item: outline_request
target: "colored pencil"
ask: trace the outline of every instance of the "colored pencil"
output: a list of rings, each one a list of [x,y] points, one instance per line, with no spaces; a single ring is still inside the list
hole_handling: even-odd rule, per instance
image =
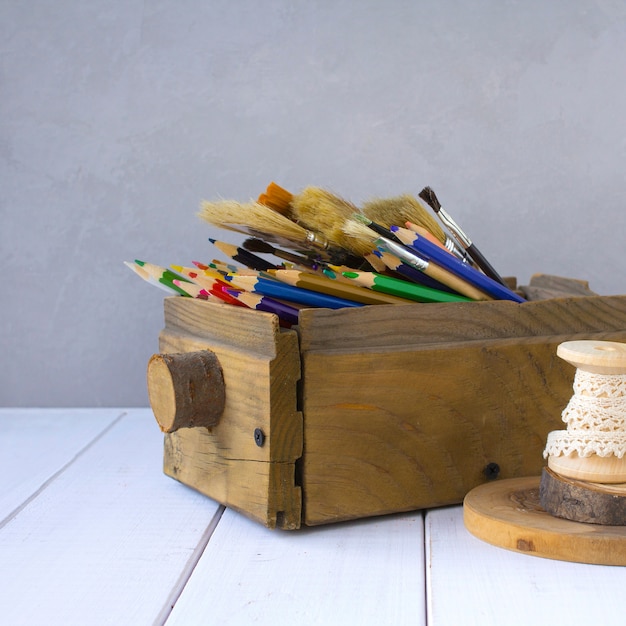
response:
[[[222,272],[227,272],[236,271],[241,268],[236,265],[232,264],[228,264],[222,261],[216,260],[212,260],[209,264],[205,264],[198,261],[192,261],[193,265],[202,270],[206,270],[213,269]]]
[[[261,294],[246,291],[232,290],[227,290],[234,298],[243,303],[250,308],[262,311],[276,314],[281,319],[290,324],[298,324],[298,318],[299,308],[289,304]]]
[[[314,307],[337,309],[347,307],[359,307],[363,304],[349,300],[306,289],[295,287],[271,278],[248,276],[235,276],[233,277],[226,277],[236,286],[246,290],[268,296]]]
[[[124,261],[125,265],[141,278],[148,283],[161,289],[170,295],[180,296],[184,294],[172,284],[171,286],[154,278],[144,269],[134,263]]]
[[[408,221],[403,225],[407,228],[421,235],[435,245],[448,252],[451,254],[454,254],[452,250],[448,249],[441,241],[425,228]]]
[[[216,272],[214,273],[209,270],[202,270],[173,265],[172,268],[188,279],[192,281],[192,282],[209,291],[215,287],[215,284],[221,282],[225,285],[224,279],[224,275]]]
[[[209,294],[228,304],[240,307],[249,308],[247,304],[235,298],[232,292],[237,290],[235,288],[231,287],[227,284],[221,283],[220,281],[216,281],[215,285],[210,289],[206,290]]]
[[[337,281],[327,276],[292,270],[276,270],[270,274],[281,281],[293,286],[362,303],[371,305],[380,304],[407,304],[407,300],[403,297],[382,293],[378,293],[366,288],[353,284]]]
[[[427,260],[416,251],[396,242],[380,236],[376,241],[377,246],[381,249],[388,252],[400,258],[403,262],[416,269],[423,272],[428,276],[452,289],[458,293],[474,300],[491,300],[495,298],[477,288],[472,284],[459,277],[458,275],[438,265]]]
[[[355,220],[346,227],[352,236],[368,241],[373,248],[388,252],[400,258],[403,262],[442,284],[463,295],[475,300],[489,300],[493,298],[462,278],[435,263],[432,263],[414,249],[398,241],[396,236],[392,234],[393,239],[378,235],[378,230],[385,232],[384,227],[371,228],[371,221],[363,217]],[[439,251],[442,255],[451,256],[443,251]],[[452,261],[456,261],[455,257],[450,257]],[[438,247],[431,244],[434,249]]]
[[[187,295],[183,290],[176,286],[173,282],[174,279],[183,280],[188,280],[182,276],[177,274],[166,268],[155,264],[135,259],[135,265],[140,267],[157,282],[169,287],[182,295]]]
[[[452,293],[458,293],[446,285],[432,278],[422,271],[410,266],[404,262],[397,256],[389,252],[377,249],[374,254],[380,259],[386,268],[404,279],[414,283],[421,284],[431,288]]]
[[[421,302],[452,302],[471,301],[471,299],[464,296],[434,289],[418,284],[372,272],[365,272],[345,271],[342,275],[353,280],[357,283],[374,291],[392,294],[404,298]]]
[[[496,299],[509,300],[520,303],[526,301],[522,297],[516,294],[507,287],[465,263],[446,253],[416,233],[408,229],[392,225],[390,229],[404,244],[409,246],[425,257],[427,261],[431,260],[438,265],[457,275],[473,285]]]
[[[209,241],[222,252],[231,258],[235,261],[255,270],[269,270],[277,267],[276,265],[242,248],[235,245],[209,238]]]
[[[476,246],[461,228],[443,208],[434,191],[430,187],[426,187],[418,194],[435,212],[444,224],[453,235],[460,245],[464,248],[486,275],[496,282],[506,287],[504,280],[491,265]]]
[[[207,300],[211,295],[199,285],[195,283],[174,279],[173,281],[174,285],[185,292],[189,296],[194,298]]]

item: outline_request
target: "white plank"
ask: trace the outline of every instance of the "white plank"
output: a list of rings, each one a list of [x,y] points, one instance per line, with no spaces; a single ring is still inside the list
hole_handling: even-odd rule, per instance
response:
[[[352,624],[363,626],[370,624],[417,625],[425,623],[423,525],[421,512],[292,531],[269,530],[227,509],[167,623],[167,626],[198,624],[240,625],[253,623],[262,625],[293,624],[300,626],[311,624],[328,626]]]
[[[21,506],[88,446],[108,427],[124,413],[119,409],[103,409],[92,411],[73,409],[17,409],[1,408],[0,413],[0,461],[2,469],[3,486],[0,492],[0,524],[14,513]]]
[[[559,561],[522,554],[492,546],[472,536],[464,527],[461,506],[430,511],[426,517],[428,623],[433,626],[462,624],[466,626],[521,626],[551,624],[601,624],[605,626],[623,626],[626,612],[626,568],[582,564]]]
[[[160,622],[168,612],[206,543],[222,510],[215,502],[162,475],[162,436],[149,410],[127,410],[126,415],[52,480],[14,517],[0,529],[0,597],[3,623],[14,625],[127,624],[138,626]]]

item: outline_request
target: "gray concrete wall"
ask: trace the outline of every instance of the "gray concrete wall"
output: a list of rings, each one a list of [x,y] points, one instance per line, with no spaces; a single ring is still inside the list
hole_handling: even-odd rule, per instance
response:
[[[626,132],[626,4],[617,0],[446,1],[442,0],[282,0],[264,1],[214,0],[0,1],[0,255],[5,282],[1,292],[0,359],[0,404],[30,406],[145,406],[145,367],[162,325],[162,293],[135,278],[121,263],[138,257],[164,264],[216,257],[206,238],[218,235],[195,216],[201,198],[230,197],[245,200],[263,190],[271,179],[294,191],[310,184],[326,187],[358,203],[370,197],[414,193],[429,184],[500,272],[526,282],[535,271],[586,279],[601,294],[625,293],[624,233]]]

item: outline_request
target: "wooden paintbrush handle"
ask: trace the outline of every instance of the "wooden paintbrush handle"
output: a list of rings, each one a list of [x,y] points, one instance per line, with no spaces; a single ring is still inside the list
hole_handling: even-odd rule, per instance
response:
[[[222,370],[215,354],[207,349],[195,352],[153,355],[148,362],[147,373],[148,393],[151,406],[156,419],[163,432],[170,433],[182,428],[203,427],[210,428],[217,425],[224,409],[225,401],[225,391]]]

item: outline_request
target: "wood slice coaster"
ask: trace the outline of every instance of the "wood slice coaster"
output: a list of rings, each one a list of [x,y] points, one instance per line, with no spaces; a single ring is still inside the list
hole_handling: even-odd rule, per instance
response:
[[[493,481],[475,488],[466,495],[463,506],[465,527],[476,537],[495,546],[526,554],[565,561],[606,565],[626,565],[626,526],[606,526],[572,521],[552,516],[542,508],[539,497],[540,477],[536,476]]]

